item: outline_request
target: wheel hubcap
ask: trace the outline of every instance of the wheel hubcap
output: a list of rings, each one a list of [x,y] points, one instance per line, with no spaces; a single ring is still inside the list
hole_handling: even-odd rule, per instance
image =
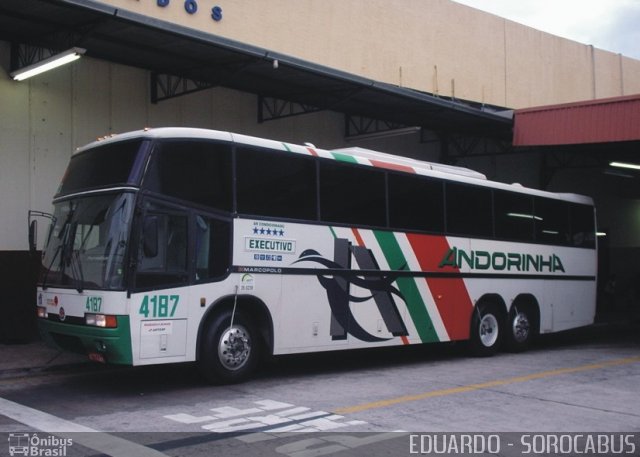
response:
[[[515,341],[521,343],[527,340],[529,336],[530,330],[530,323],[526,314],[522,313],[518,313],[515,317],[512,322],[512,330]]]
[[[479,329],[479,334],[481,343],[486,347],[491,347],[496,343],[498,336],[498,322],[495,316],[491,314],[487,314],[482,317],[480,322]]]
[[[221,363],[227,370],[237,370],[243,367],[249,359],[251,351],[251,341],[247,329],[240,325],[236,325],[227,329],[223,332],[218,345],[218,355]]]

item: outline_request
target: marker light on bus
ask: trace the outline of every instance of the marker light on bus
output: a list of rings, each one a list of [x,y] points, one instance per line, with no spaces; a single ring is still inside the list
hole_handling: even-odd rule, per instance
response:
[[[46,307],[40,306],[38,306],[37,309],[37,317],[46,319],[47,317],[48,319],[48,315]]]
[[[86,325],[107,328],[117,328],[117,317],[113,315],[95,314],[85,314],[85,321]]]

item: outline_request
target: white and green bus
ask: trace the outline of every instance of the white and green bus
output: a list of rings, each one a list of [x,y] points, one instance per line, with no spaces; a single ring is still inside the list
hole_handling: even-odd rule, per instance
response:
[[[140,365],[197,361],[206,378],[214,382],[232,382],[247,378],[262,357],[272,355],[467,340],[475,353],[489,356],[502,347],[516,352],[527,348],[533,336],[592,324],[595,312],[597,256],[594,207],[591,198],[573,194],[558,194],[490,181],[483,175],[467,169],[409,159],[358,148],[331,151],[217,131],[181,128],[160,128],[112,136],[83,147],[73,155],[53,203],[55,209],[43,254],[37,294],[38,325],[43,338],[52,345],[86,354],[93,360],[115,364]]]

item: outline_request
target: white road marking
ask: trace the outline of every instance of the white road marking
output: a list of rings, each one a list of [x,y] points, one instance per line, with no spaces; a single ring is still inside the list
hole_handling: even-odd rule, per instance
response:
[[[195,416],[183,413],[168,415],[163,416],[167,419],[185,424],[202,424],[206,422],[201,428],[215,433],[227,433],[250,432],[260,429],[264,431],[277,432],[287,432],[291,431],[304,432],[317,432],[358,425],[368,425],[363,421],[354,420],[349,421],[343,416],[324,411],[312,411],[310,408],[266,399],[252,403],[260,407],[243,408],[224,406],[210,409],[215,415]]]
[[[167,457],[166,454],[136,443],[60,418],[42,411],[13,402],[0,397],[0,414],[23,424],[31,428],[60,437],[71,438],[74,443],[113,457]]]

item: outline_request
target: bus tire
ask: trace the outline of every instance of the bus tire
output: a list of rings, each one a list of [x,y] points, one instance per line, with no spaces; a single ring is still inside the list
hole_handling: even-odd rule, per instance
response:
[[[497,351],[501,343],[503,330],[502,319],[498,306],[490,304],[479,305],[475,308],[471,322],[470,342],[470,348],[472,355],[480,357],[486,357],[494,355]]]
[[[506,349],[511,352],[521,352],[526,350],[529,346],[533,338],[535,331],[535,319],[530,307],[526,306],[517,306],[513,305],[509,313],[505,330],[505,334]]]
[[[213,384],[227,384],[240,382],[246,380],[255,369],[259,360],[261,349],[259,334],[253,322],[245,317],[242,313],[236,312],[232,322],[232,311],[228,310],[222,312],[214,317],[206,328],[202,343],[199,365],[200,370],[207,381]]]

